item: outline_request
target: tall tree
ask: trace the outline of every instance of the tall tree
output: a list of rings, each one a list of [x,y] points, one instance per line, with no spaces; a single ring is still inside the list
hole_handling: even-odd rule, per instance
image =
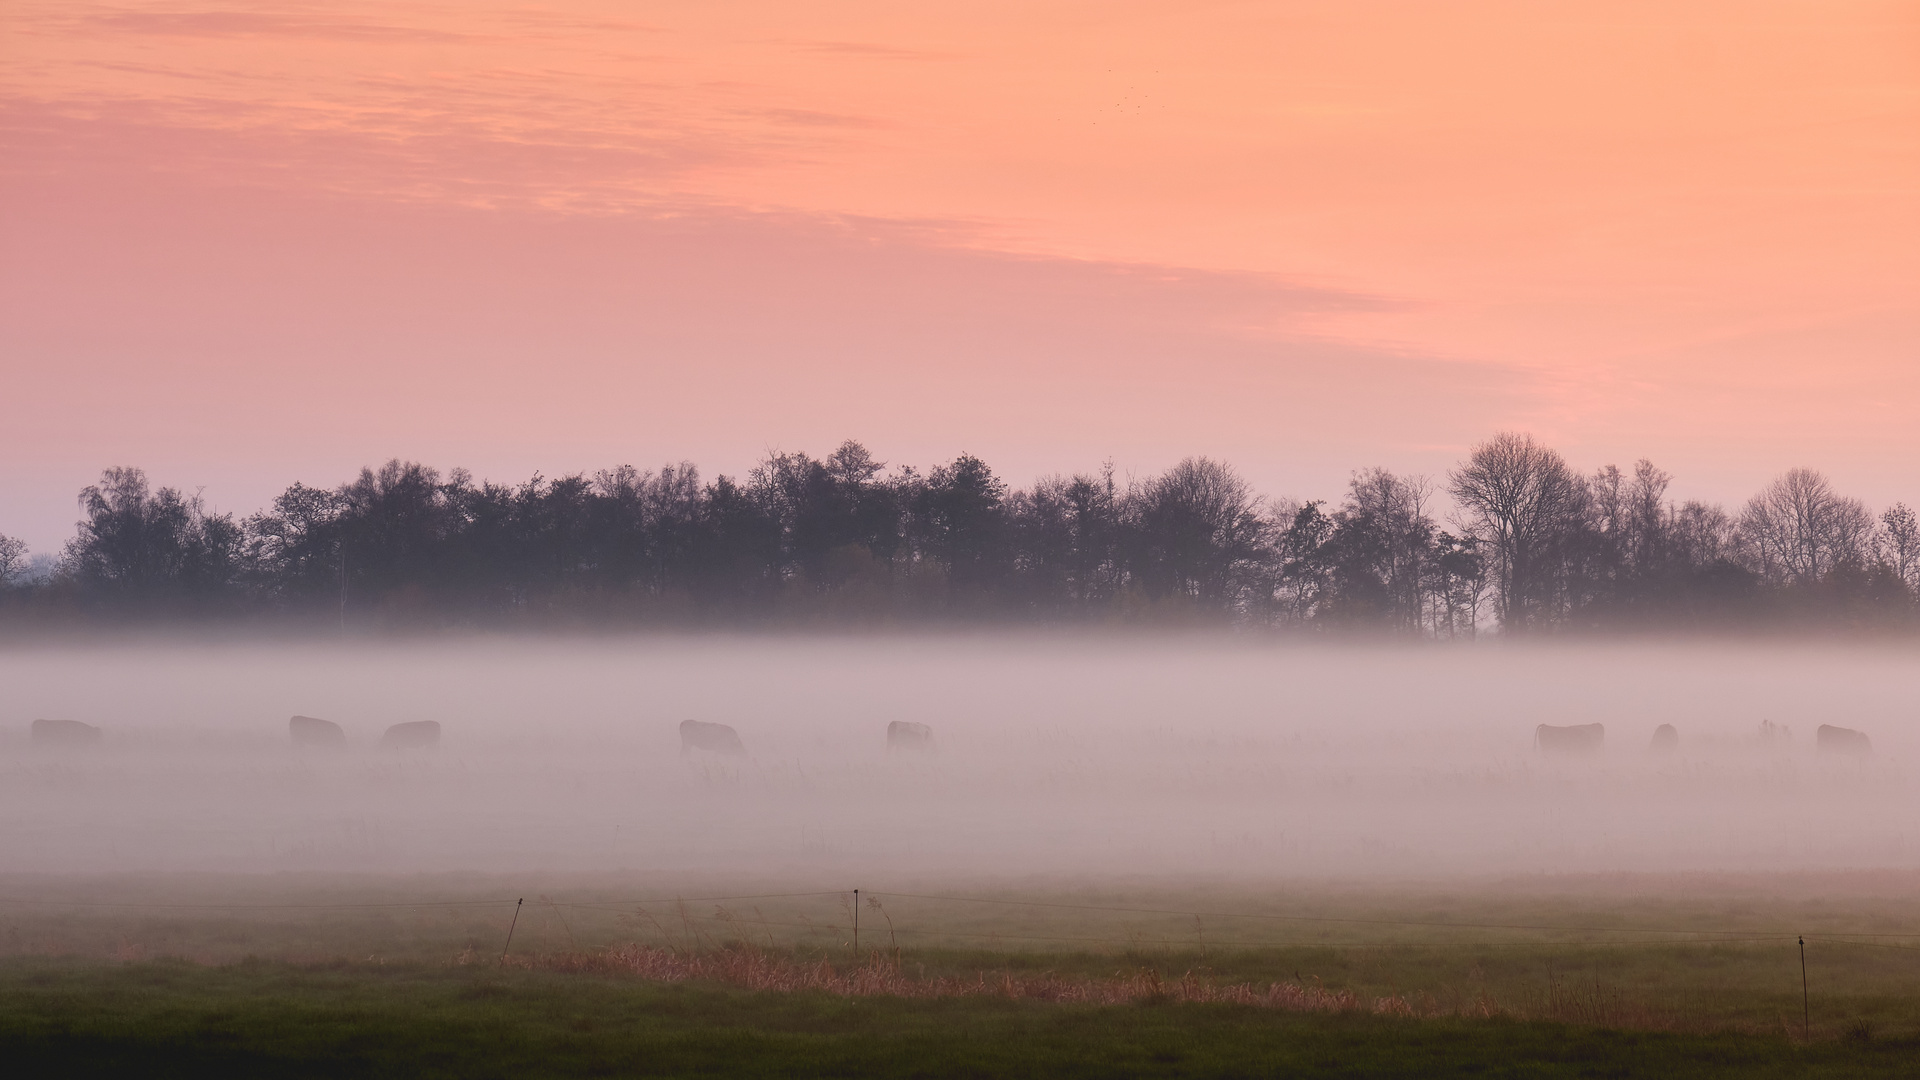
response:
[[[1497,615],[1503,629],[1521,630],[1544,625],[1550,617],[1555,584],[1553,571],[1559,551],[1583,507],[1583,486],[1558,453],[1535,442],[1530,435],[1505,432],[1473,448],[1468,460],[1450,474],[1449,488],[1474,529],[1487,540],[1494,559]]]
[[[0,588],[10,585],[18,578],[25,574],[27,567],[28,547],[23,541],[0,534]]]
[[[1010,563],[1006,549],[1007,487],[980,458],[964,453],[949,464],[935,467],[923,483],[915,485],[909,500],[912,536],[925,555],[945,566],[951,586],[963,590],[981,590],[999,585]]]
[[[874,459],[862,444],[849,440],[823,461],[801,453],[772,453],[749,473],[749,488],[780,524],[787,572],[804,580],[818,590],[828,590],[842,583],[864,559],[890,563],[900,551],[902,526],[896,489],[878,477],[886,465]]]
[[[1905,503],[1897,502],[1881,514],[1879,531],[1876,538],[1876,547],[1880,558],[1904,584],[1912,596],[1920,597],[1920,518]]]
[[[341,508],[336,524],[340,530],[348,592],[360,603],[415,608],[425,605],[436,588],[453,576],[449,556],[454,553],[448,541],[463,531],[472,478],[457,468],[443,484],[436,470],[420,464],[392,459],[377,470],[364,468],[357,479],[339,488]]]
[[[62,569],[86,590],[103,599],[148,604],[205,600],[227,592],[238,582],[243,534],[230,515],[208,515],[199,496],[184,496],[174,488],[151,489],[144,472],[136,468],[108,468],[97,483],[82,490],[79,501],[84,517],[65,551]]]
[[[1818,582],[1841,563],[1863,563],[1873,530],[1873,519],[1860,501],[1840,496],[1823,475],[1811,469],[1794,468],[1775,480],[1749,501],[1740,519],[1740,536],[1755,570],[1771,581],[1803,585]]]
[[[1029,491],[1011,493],[1007,501],[1016,570],[1022,581],[1021,595],[1036,611],[1085,613],[1117,596],[1125,582],[1125,567],[1122,553],[1123,495],[1116,483],[1113,466],[1108,462],[1098,475],[1053,476],[1038,481]]]
[[[1426,511],[1431,489],[1426,477],[1399,476],[1379,466],[1356,473],[1350,480],[1348,497],[1340,512],[1341,527],[1355,532],[1354,552],[1378,552],[1367,580],[1378,581],[1381,619],[1389,628],[1406,633],[1422,630],[1427,582],[1433,557],[1434,524]]]
[[[1260,501],[1251,488],[1230,466],[1202,457],[1184,459],[1167,472],[1146,482],[1135,495],[1139,551],[1135,568],[1150,598],[1184,597],[1218,610],[1237,611],[1247,588],[1256,579],[1255,568],[1268,553],[1268,524],[1260,514]]]
[[[1627,556],[1636,576],[1643,579],[1657,576],[1665,566],[1669,558],[1671,509],[1664,497],[1673,477],[1644,458],[1636,462],[1632,482],[1627,492],[1626,505],[1628,530]]]

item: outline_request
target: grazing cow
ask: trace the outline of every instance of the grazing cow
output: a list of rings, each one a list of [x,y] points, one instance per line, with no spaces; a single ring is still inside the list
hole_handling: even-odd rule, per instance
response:
[[[694,750],[703,750],[724,756],[746,757],[746,750],[737,732],[728,725],[687,719],[679,725],[681,740],[681,756],[685,756]]]
[[[1670,752],[1676,749],[1679,741],[1677,730],[1672,724],[1662,724],[1657,727],[1654,733],[1650,749],[1656,752]]]
[[[1822,724],[1816,730],[1816,747],[1821,752],[1866,757],[1872,753],[1871,742],[1867,735],[1857,730]]]
[[[424,721],[404,722],[390,726],[383,735],[382,745],[389,748],[423,748],[436,746],[442,733],[439,721],[425,720]]]
[[[78,721],[35,719],[31,725],[31,740],[35,746],[79,746],[96,744],[102,740],[102,731],[98,727]]]
[[[343,729],[337,724],[321,719],[297,715],[290,718],[289,727],[291,739],[295,746],[342,747],[346,746],[346,737]]]
[[[1536,726],[1535,745],[1538,750],[1549,753],[1580,754],[1597,752],[1602,748],[1604,737],[1604,726],[1599,723],[1564,726],[1543,724]]]
[[[925,724],[895,720],[889,723],[887,730],[887,747],[889,751],[902,750],[916,751],[932,749],[933,744],[933,735],[931,727]]]

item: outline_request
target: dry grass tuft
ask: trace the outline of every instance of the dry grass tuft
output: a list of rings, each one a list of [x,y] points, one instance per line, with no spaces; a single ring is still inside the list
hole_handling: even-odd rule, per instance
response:
[[[698,952],[629,943],[598,952],[573,952],[514,958],[506,962],[522,967],[571,972],[630,975],[657,982],[707,981],[759,991],[813,991],[848,996],[884,996],[908,998],[979,997],[1106,1005],[1163,1002],[1236,1004],[1298,1012],[1365,1012],[1379,1015],[1413,1017],[1433,1014],[1398,995],[1367,998],[1348,990],[1330,990],[1316,983],[1221,983],[1191,972],[1171,981],[1154,971],[1119,972],[1101,979],[981,971],[971,978],[950,977],[917,978],[904,973],[896,957],[876,952],[863,964],[840,966],[826,960],[804,962],[742,944]],[[1481,998],[1476,1013],[1493,1015],[1491,1002]]]
[[[1619,988],[1606,986],[1596,974],[1588,979],[1564,979],[1550,969],[1547,988],[1539,1007],[1528,1011],[1533,1017],[1592,1027],[1664,1031],[1687,1030],[1694,1031],[1711,1029],[1712,1025],[1688,1023],[1672,1012],[1631,997]]]

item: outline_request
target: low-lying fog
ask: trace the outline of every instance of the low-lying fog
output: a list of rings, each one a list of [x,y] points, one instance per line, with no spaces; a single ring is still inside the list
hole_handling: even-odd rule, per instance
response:
[[[750,874],[800,885],[990,875],[1202,874],[1217,877],[1439,877],[1507,872],[1920,867],[1920,658],[1907,646],[1326,648],[1228,641],[1027,637],[522,639],[410,644],[19,648],[0,654],[0,860],[10,871],[603,871]],[[1605,749],[1586,759],[1547,756],[1532,745],[1539,724],[1604,723]],[[748,757],[681,754],[678,724],[689,717],[734,726]],[[96,746],[47,747],[28,737],[34,718],[84,721],[104,731]],[[1875,751],[1865,760],[1816,753],[1814,731],[1822,722],[1865,730]],[[293,747],[287,726],[294,713],[324,718],[346,729],[345,750]],[[378,745],[387,725],[426,718],[444,725],[438,748],[397,752]],[[885,730],[896,719],[932,725],[934,752],[887,752]],[[1659,723],[1678,727],[1678,750],[1656,755],[1648,746]],[[1790,739],[1760,740],[1761,720],[1788,726]]]

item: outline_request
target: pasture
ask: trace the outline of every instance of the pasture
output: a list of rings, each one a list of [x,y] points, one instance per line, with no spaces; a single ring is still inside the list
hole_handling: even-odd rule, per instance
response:
[[[0,1053],[62,1071],[402,1075],[675,1074],[912,1075],[1862,1075],[1897,1073],[1920,1037],[1920,872],[1849,869],[1914,867],[1912,658],[1887,652],[1673,650],[1348,651],[928,638],[881,643],[697,640],[319,648],[50,649],[1,657],[16,720],[0,724]],[[33,737],[33,716],[68,717],[100,731],[69,746]],[[1872,733],[1869,755],[1833,752],[1816,733],[1827,720]],[[1540,724],[1605,731],[1570,754],[1539,740]]]
[[[860,954],[852,952],[852,895],[743,880],[683,882],[649,891],[633,880],[575,878],[536,883],[516,915],[511,895],[529,882],[454,875],[420,878],[278,876],[5,877],[0,1038],[10,1056],[108,1072],[137,1059],[188,1074],[229,1067],[313,1075],[673,1075],[777,1071],[792,1075],[1233,1075],[1255,1070],[1307,1075],[1896,1075],[1920,1043],[1920,923],[1911,875],[1537,878],[1429,885],[1082,885],[1028,881],[960,888],[929,882],[861,897]],[[1808,938],[1806,1017],[1796,937]]]

